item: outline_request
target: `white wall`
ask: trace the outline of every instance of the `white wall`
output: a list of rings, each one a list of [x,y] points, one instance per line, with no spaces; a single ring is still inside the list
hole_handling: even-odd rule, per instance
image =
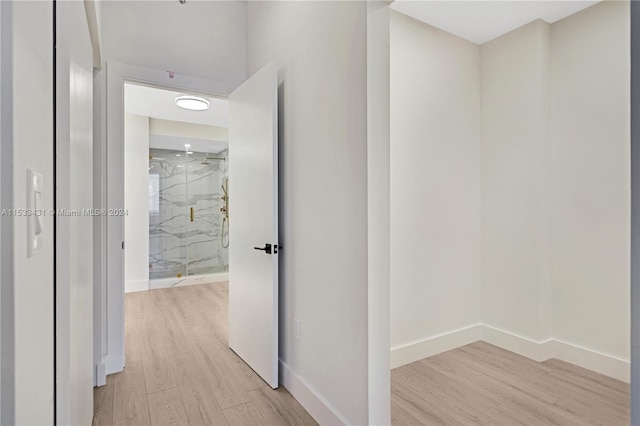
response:
[[[143,66],[160,70],[170,70],[180,74],[219,81],[235,88],[246,79],[246,3],[238,1],[187,1],[183,6],[177,1],[103,1],[102,6],[102,28],[103,60]]]
[[[137,115],[125,114],[124,119],[124,172],[125,186],[124,191],[125,209],[128,213],[125,218],[125,292],[148,290],[149,282],[149,203],[148,187],[149,177],[149,118]]]
[[[552,157],[551,218],[551,251],[553,294],[553,332],[555,338],[629,360],[630,294],[630,137],[629,2],[605,1],[556,23],[551,26],[551,62],[550,103]]]
[[[151,134],[180,137],[202,139],[210,139],[218,141],[228,141],[228,128],[224,127],[204,125],[200,124],[151,118],[149,120],[149,131]]]
[[[279,62],[280,205],[281,241],[280,357],[284,366],[285,384],[318,420],[322,420],[303,392],[291,384],[292,377],[333,410],[334,419],[323,423],[368,424],[367,389],[367,173],[366,2],[248,2],[248,69],[250,75],[272,59]],[[292,325],[294,316],[301,320],[301,341],[294,340]]]
[[[486,324],[536,340],[541,340],[550,337],[550,313],[548,263],[549,242],[547,238],[548,216],[547,178],[549,171],[548,106],[548,73],[549,25],[540,19],[481,46],[482,140],[482,321]]]
[[[54,182],[53,167],[54,162],[53,143],[53,53],[52,2],[13,2],[12,62],[13,96],[12,112],[13,138],[13,208],[26,208],[26,168],[42,173],[44,181],[43,207],[49,209],[53,207]],[[51,424],[53,420],[54,375],[53,370],[53,309],[54,305],[53,242],[53,216],[43,216],[43,245],[41,251],[32,257],[27,257],[27,217],[14,217],[14,263],[13,268],[15,339],[15,424]]]
[[[477,323],[480,319],[481,244],[480,223],[481,208],[479,47],[474,44],[396,12],[391,11],[391,309],[391,347],[395,348]]]

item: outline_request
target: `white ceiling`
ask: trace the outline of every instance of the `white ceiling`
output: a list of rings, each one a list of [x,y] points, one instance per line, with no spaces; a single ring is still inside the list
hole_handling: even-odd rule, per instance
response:
[[[573,14],[598,2],[594,1],[574,0],[538,1],[534,0],[488,1],[484,0],[466,1],[451,0],[447,1],[397,0],[390,7],[395,10],[440,29],[453,34],[477,44],[482,44],[537,19],[542,19],[549,24]]]
[[[175,98],[186,93],[161,89],[140,85],[125,83],[125,112],[127,113],[151,117],[160,119],[192,123],[223,127],[228,127],[228,101],[224,99],[205,97],[210,101],[211,105],[210,109],[205,111],[192,111],[181,108],[175,105]]]
[[[150,117],[157,119],[228,128],[228,101],[224,99],[205,97],[211,104],[210,109],[205,111],[193,111],[184,109],[175,105],[175,98],[186,93],[127,83],[125,83],[125,113]],[[197,152],[203,152],[216,153],[228,147],[228,142],[219,140],[198,138],[174,135],[150,135],[150,147],[154,148],[174,150],[184,150],[184,143],[191,144],[190,150]]]

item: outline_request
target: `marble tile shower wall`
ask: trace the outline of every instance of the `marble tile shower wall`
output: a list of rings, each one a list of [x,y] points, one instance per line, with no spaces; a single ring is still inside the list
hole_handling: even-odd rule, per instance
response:
[[[197,152],[187,156],[184,151],[176,151],[157,149],[150,149],[149,172],[150,197],[149,202],[149,275],[151,279],[222,272],[228,271],[228,250],[222,246],[222,227],[223,213],[219,211],[223,204],[222,197],[223,193],[222,186],[228,176],[228,161],[208,160],[209,164],[202,164],[206,157],[227,157],[227,150],[216,154],[209,154]],[[229,228],[225,225],[224,243],[227,243]],[[194,208],[194,222],[190,221],[190,207]]]

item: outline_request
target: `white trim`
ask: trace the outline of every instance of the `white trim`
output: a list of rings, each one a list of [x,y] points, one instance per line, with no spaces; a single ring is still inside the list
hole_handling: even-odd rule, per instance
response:
[[[131,280],[125,282],[125,293],[138,292],[142,291],[146,291],[150,289],[150,282],[147,280]]]
[[[99,21],[100,17],[96,7],[102,7],[96,5],[96,0],[84,0],[85,10],[86,13],[92,49],[93,66],[97,69],[102,69],[102,57],[100,25]]]
[[[395,368],[444,352],[472,343],[481,339],[482,327],[481,323],[461,328],[395,347],[391,349],[391,369]]]
[[[106,383],[106,366],[104,363],[100,363],[95,366],[94,386],[104,386]]]
[[[186,286],[202,284],[216,283],[229,281],[229,273],[225,272],[226,273],[219,273],[199,275],[183,277],[179,278],[175,277],[155,279],[148,280],[148,290]]]
[[[630,361],[614,356],[606,354],[577,345],[554,339],[550,344],[553,357],[605,375],[619,380],[630,384]]]
[[[543,341],[536,341],[507,331],[484,324],[482,324],[482,331],[481,340],[482,340],[533,360],[540,362],[553,358],[553,354],[550,350],[551,348],[549,344],[553,339],[547,339]]]
[[[321,426],[327,426],[348,425],[353,424],[345,419],[345,417],[340,413],[304,379],[291,370],[287,364],[281,360],[279,361],[280,367],[279,372],[280,378],[280,382],[290,393],[305,409]]]
[[[630,361],[574,344],[551,338],[546,340],[538,341],[504,330],[484,324],[479,323],[474,325],[444,333],[400,346],[391,349],[391,364],[394,368],[481,340],[539,362],[554,358],[591,370],[627,383],[630,381]]]
[[[390,345],[390,329],[389,325],[390,311],[390,169],[390,85],[389,72],[390,68],[389,9],[387,2],[367,2],[368,11],[367,16],[367,172],[368,290],[368,425],[390,425],[390,353],[386,350]]]
[[[1,216],[0,223],[2,237],[0,241],[0,303],[2,313],[0,320],[0,424],[15,424],[15,369],[14,364],[15,350],[14,289],[14,225],[12,216]],[[13,3],[0,1],[0,89],[1,93],[0,102],[0,208],[9,208],[13,207],[13,94],[12,90],[13,82]]]
[[[105,364],[107,349],[107,313],[106,242],[107,238],[106,231],[106,218],[102,216],[96,216],[94,224],[93,234],[94,248],[94,282],[93,295],[94,323],[94,362],[96,366]],[[106,163],[106,119],[104,102],[106,102],[106,75],[104,70],[95,70],[93,89],[93,114],[94,130],[93,135],[94,141],[93,150],[94,158],[93,165],[94,175],[93,180],[94,208],[105,209],[106,203],[106,181],[105,177]],[[93,386],[100,386],[106,382],[106,367],[102,369],[96,369],[96,376]]]

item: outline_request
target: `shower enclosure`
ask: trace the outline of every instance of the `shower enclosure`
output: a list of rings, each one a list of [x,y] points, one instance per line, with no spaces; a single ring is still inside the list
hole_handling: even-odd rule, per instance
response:
[[[216,154],[187,151],[176,151],[151,148],[149,152],[149,267],[150,289],[192,284],[228,280],[228,240],[229,224],[227,206],[228,195],[227,150]]]

